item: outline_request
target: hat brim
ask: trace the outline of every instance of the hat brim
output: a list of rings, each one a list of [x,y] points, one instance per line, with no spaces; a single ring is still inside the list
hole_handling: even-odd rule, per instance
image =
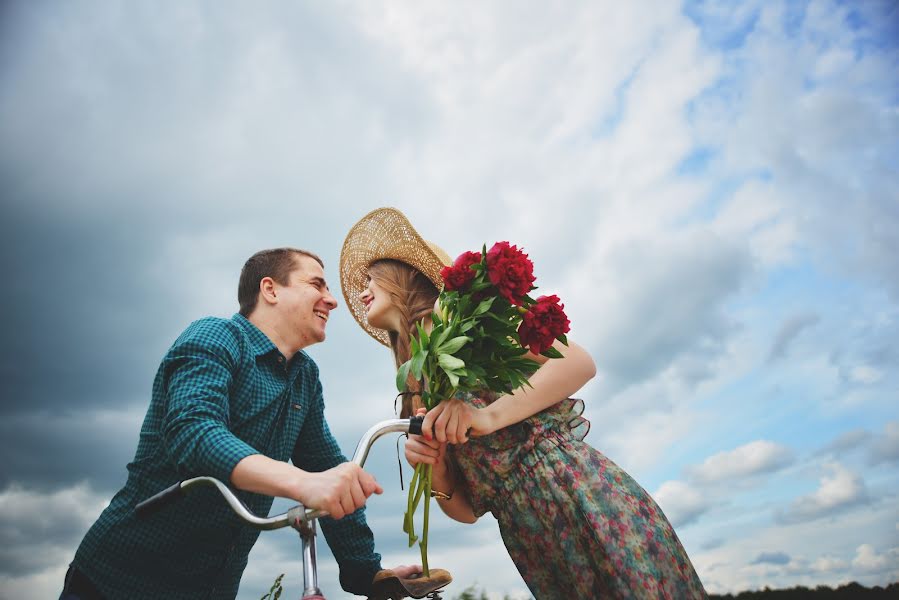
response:
[[[340,256],[340,280],[344,298],[354,318],[366,332],[382,344],[390,346],[387,331],[370,326],[367,320],[365,307],[359,296],[368,286],[368,267],[377,260],[392,259],[406,263],[424,274],[439,290],[443,290],[443,281],[440,273],[444,266],[452,265],[452,260],[441,248],[423,239],[400,211],[393,208],[379,208],[367,214],[351,228],[344,242]]]

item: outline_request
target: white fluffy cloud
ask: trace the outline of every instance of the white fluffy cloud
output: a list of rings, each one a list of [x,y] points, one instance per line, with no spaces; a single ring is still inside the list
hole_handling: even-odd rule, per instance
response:
[[[702,464],[689,470],[691,476],[700,482],[708,483],[732,479],[741,479],[751,476],[775,471],[784,468],[793,462],[793,454],[790,449],[782,445],[766,440],[756,440],[732,450],[718,453],[704,460]]]
[[[894,577],[899,571],[899,547],[892,548],[882,553],[878,553],[872,545],[868,544],[862,544],[856,550],[856,554],[852,561],[852,566],[860,571],[864,573],[875,573],[892,572]]]
[[[819,487],[813,493],[796,499],[789,508],[779,513],[779,519],[785,522],[792,522],[813,520],[831,515],[841,510],[868,500],[865,484],[862,477],[838,463],[830,463],[825,466],[830,473],[821,477]]]
[[[653,496],[674,526],[679,527],[687,525],[695,521],[705,512],[715,505],[712,499],[705,495],[699,490],[684,482],[678,481],[665,481],[656,491]]]

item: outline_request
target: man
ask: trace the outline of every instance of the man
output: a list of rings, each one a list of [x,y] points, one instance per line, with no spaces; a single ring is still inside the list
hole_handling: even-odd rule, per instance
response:
[[[362,508],[370,494],[383,492],[373,477],[343,457],[324,419],[322,389],[315,362],[301,349],[324,340],[329,313],[338,306],[325,281],[322,259],[304,250],[282,248],[257,252],[243,266],[237,291],[241,311],[229,320],[209,317],[192,323],[173,344],[159,367],[134,460],[128,466],[128,480],[83,539],[69,570],[61,600],[78,600],[234,598],[250,552],[259,532],[242,525],[214,490],[201,490],[145,518],[136,518],[133,506],[179,480],[206,474],[230,483],[253,512],[267,515],[275,496],[291,498],[309,507],[324,509],[334,518],[321,519],[322,529],[340,567],[341,587],[356,594],[367,594],[374,575],[382,568]],[[418,570],[413,567],[398,567],[395,572],[405,577]]]

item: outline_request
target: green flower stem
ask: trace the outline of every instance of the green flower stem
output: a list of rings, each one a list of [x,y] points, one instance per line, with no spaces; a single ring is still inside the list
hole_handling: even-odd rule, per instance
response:
[[[414,533],[414,513],[423,494],[425,485],[423,464],[417,465],[413,476],[413,480],[410,484],[409,494],[407,502],[407,512],[404,518],[404,525],[403,529],[409,534],[409,548],[413,545],[418,538]]]
[[[424,577],[429,577],[430,575],[427,557],[429,517],[429,510],[431,497],[432,481],[432,464],[425,465],[424,473],[425,489],[423,525],[421,541],[419,543],[421,552],[423,571]]]
[[[419,469],[416,468],[411,479],[409,489],[409,494],[407,500],[407,510],[404,516],[403,529],[409,536],[409,547],[414,543],[414,528],[412,518],[414,510],[413,502],[414,498],[414,491],[417,487],[419,476]]]

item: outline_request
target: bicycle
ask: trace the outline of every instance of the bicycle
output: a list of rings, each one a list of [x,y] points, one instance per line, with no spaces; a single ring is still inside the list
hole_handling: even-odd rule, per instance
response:
[[[134,508],[139,517],[147,515],[201,487],[215,487],[238,517],[249,525],[263,531],[279,529],[290,526],[299,532],[302,547],[304,588],[301,600],[326,600],[318,586],[316,547],[317,519],[327,515],[327,511],[306,508],[300,503],[282,514],[272,517],[260,517],[251,512],[225,483],[212,477],[201,476],[179,482],[143,501]],[[400,600],[406,597],[441,600],[440,591],[452,581],[450,574],[443,569],[431,569],[431,576],[402,579],[388,571],[382,571],[377,574],[369,600]],[[419,416],[408,419],[393,419],[379,422],[373,426],[361,437],[351,461],[363,468],[371,447],[378,438],[390,432],[420,434],[423,417]]]

